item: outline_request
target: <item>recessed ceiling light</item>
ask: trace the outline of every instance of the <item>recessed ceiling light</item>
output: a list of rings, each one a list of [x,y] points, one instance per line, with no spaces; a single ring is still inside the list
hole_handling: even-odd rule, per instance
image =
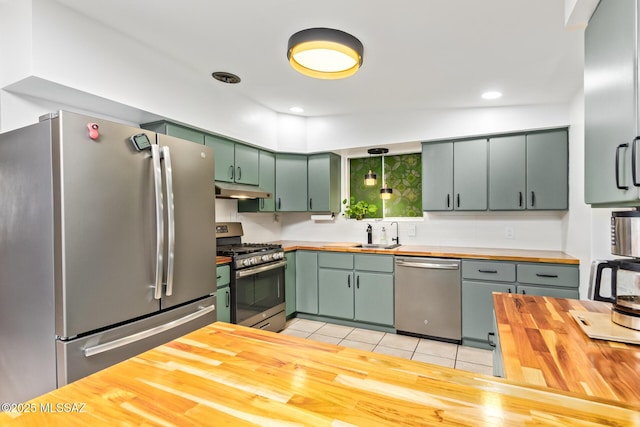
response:
[[[289,109],[292,113],[303,113],[304,111],[304,109],[300,107],[296,106],[294,106]]]
[[[491,100],[500,98],[502,95],[502,93],[497,91],[488,91],[486,92],[485,92],[480,96],[484,99]]]

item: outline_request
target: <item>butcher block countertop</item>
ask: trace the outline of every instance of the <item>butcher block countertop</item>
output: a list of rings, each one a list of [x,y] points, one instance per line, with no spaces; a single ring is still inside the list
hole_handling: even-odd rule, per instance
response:
[[[599,398],[615,400],[635,405],[640,408],[640,346],[589,338],[568,311],[572,310],[605,313],[610,313],[610,304],[602,302],[532,296],[517,294],[493,293],[494,305],[504,368],[504,375],[506,379],[555,389],[580,393]]]
[[[283,240],[276,242],[282,244],[285,251],[300,250],[326,251],[360,253],[370,253],[415,256],[472,259],[481,259],[511,261],[553,263],[578,265],[580,260],[560,251],[511,249],[440,246],[412,245],[403,245],[394,249],[369,249],[354,247],[360,243],[354,242],[318,242]]]
[[[216,256],[216,265],[231,263],[232,261],[231,257],[223,256]]]
[[[112,426],[117,425],[207,426],[216,425],[242,426],[250,425],[297,426],[420,426],[443,425],[481,426],[486,425],[611,425],[626,426],[639,425],[638,407],[570,393],[510,383],[505,380],[404,359],[218,322],[23,404],[19,412],[0,414],[0,425]]]

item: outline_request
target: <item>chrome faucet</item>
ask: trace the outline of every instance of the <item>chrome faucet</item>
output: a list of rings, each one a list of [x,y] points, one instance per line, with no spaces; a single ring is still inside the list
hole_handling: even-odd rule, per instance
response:
[[[391,225],[395,224],[396,226],[396,237],[391,239],[392,241],[399,245],[399,231],[398,226],[399,228],[398,222],[395,221],[390,224]]]
[[[366,224],[368,225],[366,230],[367,232],[367,242],[368,244],[372,244],[372,227],[370,224]]]

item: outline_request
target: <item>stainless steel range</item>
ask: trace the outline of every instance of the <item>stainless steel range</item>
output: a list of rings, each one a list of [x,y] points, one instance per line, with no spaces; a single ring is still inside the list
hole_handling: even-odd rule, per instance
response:
[[[238,324],[277,332],[283,330],[286,322],[285,307],[285,291],[284,287],[286,259],[281,245],[277,244],[251,243],[244,243],[240,240],[243,235],[242,223],[236,222],[216,223],[216,235],[217,255],[232,257],[231,304],[231,321]]]

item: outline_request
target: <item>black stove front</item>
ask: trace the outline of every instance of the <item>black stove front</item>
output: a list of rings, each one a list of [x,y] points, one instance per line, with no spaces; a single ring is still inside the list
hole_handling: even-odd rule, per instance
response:
[[[281,245],[275,244],[245,243],[240,242],[243,232],[241,223],[216,223],[217,255],[232,257],[231,310],[231,321],[238,324],[277,332],[284,329],[286,323],[284,282],[286,259]]]

